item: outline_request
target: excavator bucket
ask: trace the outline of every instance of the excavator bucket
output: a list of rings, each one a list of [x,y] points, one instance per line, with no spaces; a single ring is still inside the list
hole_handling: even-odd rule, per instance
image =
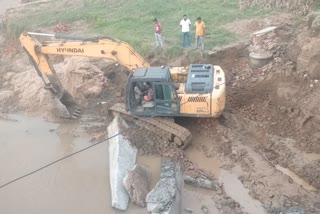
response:
[[[70,118],[75,119],[79,118],[81,114],[81,110],[79,106],[75,101],[73,97],[68,91],[64,90],[62,97],[60,98],[60,102],[66,107],[70,115]]]

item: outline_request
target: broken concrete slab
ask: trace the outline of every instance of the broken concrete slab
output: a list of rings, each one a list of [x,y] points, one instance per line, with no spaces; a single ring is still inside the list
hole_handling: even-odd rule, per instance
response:
[[[136,164],[133,168],[129,170],[123,181],[123,184],[127,191],[129,195],[130,199],[133,203],[142,207],[146,207],[146,197],[150,190],[150,174],[143,165]]]
[[[166,179],[161,179],[157,184],[155,188],[147,195],[147,200],[146,198],[148,212],[155,213],[170,213],[168,212],[167,212],[172,204],[177,191],[176,188],[175,178],[168,178]]]
[[[182,170],[180,164],[169,158],[161,158],[161,165],[160,180],[152,191],[148,194],[146,199],[148,212],[155,214],[173,214],[180,213],[181,209],[181,205],[183,182]]]
[[[126,210],[128,206],[129,198],[128,192],[126,190],[123,185],[123,180],[127,173],[129,169],[135,165],[136,160],[137,148],[130,143],[122,134],[118,134],[128,128],[128,126],[122,118],[118,114],[109,126],[108,128],[109,146],[109,163],[110,181],[111,191],[112,207],[121,210]]]

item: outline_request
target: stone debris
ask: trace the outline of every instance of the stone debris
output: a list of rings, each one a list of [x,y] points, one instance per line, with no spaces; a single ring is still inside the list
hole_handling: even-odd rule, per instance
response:
[[[146,207],[146,197],[149,192],[150,184],[150,174],[143,165],[136,164],[133,168],[129,170],[123,181],[123,184],[127,191],[129,195],[130,199],[133,203],[142,207]]]
[[[301,212],[300,208],[296,207],[291,207],[289,208],[283,208],[279,214],[301,214]]]
[[[208,210],[207,206],[203,205],[202,204],[201,209],[203,213],[204,214],[208,214],[209,212],[209,208]]]
[[[155,187],[147,196],[146,203],[147,201],[147,209],[149,213],[158,214],[175,214],[180,213],[181,209],[181,202],[182,196],[181,196],[183,184],[183,180],[182,171],[180,164],[169,158],[162,158],[161,165],[160,180]]]
[[[137,149],[120,133],[129,127],[122,118],[117,114],[114,119],[108,128],[108,132],[109,142],[109,161],[110,179],[111,193],[112,207],[121,210],[126,210],[128,206],[129,198],[128,192],[126,190],[123,185],[123,180],[128,172],[134,165],[136,161]]]
[[[187,184],[197,187],[206,188],[206,189],[215,190],[215,191],[219,189],[219,186],[212,181],[209,180],[204,178],[198,177],[199,178],[194,178],[190,176],[184,176],[184,182]]]
[[[185,208],[185,211],[189,213],[193,213],[193,209],[189,208]]]

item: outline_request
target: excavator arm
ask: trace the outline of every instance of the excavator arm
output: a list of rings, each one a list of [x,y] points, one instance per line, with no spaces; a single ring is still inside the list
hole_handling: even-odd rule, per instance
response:
[[[29,32],[28,33],[24,32],[20,36],[21,45],[28,55],[31,62],[35,68],[38,74],[42,79],[45,85],[45,88],[49,90],[53,95],[59,99],[62,104],[66,107],[69,113],[70,117],[75,119],[79,117],[81,113],[81,109],[72,96],[62,85],[53,67],[48,60],[48,55],[59,55],[80,56],[106,58],[116,61],[127,67],[129,71],[133,71],[138,67],[150,67],[148,63],[127,43],[109,37],[97,38],[83,38],[71,36],[65,36],[50,34],[35,33]],[[47,37],[54,38],[40,43],[34,36]]]

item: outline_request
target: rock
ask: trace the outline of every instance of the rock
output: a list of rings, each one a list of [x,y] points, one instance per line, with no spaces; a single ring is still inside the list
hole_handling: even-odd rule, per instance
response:
[[[298,109],[294,109],[294,110],[289,116],[289,117],[294,118],[299,116],[300,112],[300,110]]]
[[[311,28],[312,26],[312,24],[315,19],[319,14],[318,12],[310,12],[306,18],[307,20],[307,24],[308,28]]]
[[[138,164],[136,164],[133,168],[129,170],[123,181],[123,184],[127,191],[132,202],[137,205],[144,207],[146,206],[146,197],[149,191],[150,185],[150,175],[148,171],[142,166]]]
[[[89,58],[80,57],[76,56],[65,58],[63,64],[62,63],[55,65],[57,67],[56,70],[60,70],[64,73],[60,78],[61,82],[70,93],[75,97],[76,97],[80,104],[86,105],[87,99],[92,97],[96,97],[103,91],[104,87],[105,78],[103,75],[103,71],[98,68],[98,67],[91,63]]]
[[[219,203],[216,207],[218,208],[216,209],[221,209],[222,207],[221,203],[220,205]]]
[[[319,15],[315,17],[313,21],[312,20],[311,28],[315,33],[319,33],[320,29],[320,15]]]
[[[283,208],[281,211],[282,214],[301,214],[301,212],[299,208],[295,207],[292,207],[288,208]]]
[[[286,113],[287,112],[287,108],[284,106],[282,106],[279,108],[282,113]]]
[[[182,196],[181,196],[183,184],[182,170],[179,163],[176,163],[173,159],[167,158],[161,158],[161,164],[160,181],[156,185],[154,189],[148,194],[146,199],[147,205],[147,209],[149,213],[158,214],[175,214],[180,213],[181,209],[181,202]]]
[[[299,55],[297,59],[297,71],[300,72],[309,71],[311,75],[311,73],[317,73],[317,69],[320,67],[316,64],[318,64],[319,56],[320,40],[319,38],[312,37],[306,42],[302,45],[300,54]],[[313,78],[317,78],[315,74]]]
[[[186,212],[191,213],[193,213],[193,209],[187,208],[185,208]]]
[[[128,128],[128,126],[122,118],[118,114],[109,126],[108,131],[109,143],[109,161],[110,179],[111,193],[112,207],[121,210],[126,210],[128,205],[129,200],[129,196],[126,190],[123,185],[123,180],[130,168],[134,166],[136,159],[137,149],[122,135],[118,133]]]
[[[8,81],[12,79],[12,77],[16,74],[13,72],[6,72],[8,73],[4,74],[3,80],[6,81]]]
[[[96,97],[102,92],[103,88],[99,86],[93,86],[89,88],[88,88],[86,92],[85,91],[85,96],[88,97]]]
[[[216,193],[218,195],[222,195],[223,194],[223,190],[220,188],[219,188]]]
[[[209,208],[208,210],[207,206],[203,205],[202,204],[201,209],[203,213],[204,214],[208,214],[209,212]]]
[[[14,92],[12,91],[6,90],[8,91],[1,91],[0,94],[0,101],[3,102],[7,100],[12,97],[14,97]]]
[[[35,1],[33,0],[21,0],[21,4],[24,4],[29,3]]]
[[[210,180],[198,177],[199,178],[193,178],[190,176],[184,176],[184,182],[187,184],[192,185],[196,187],[199,187],[213,190],[217,191],[219,189],[218,185],[211,181]]]
[[[293,179],[289,177],[288,180],[288,182],[292,184],[293,183]]]
[[[320,132],[318,132],[314,134],[314,137],[318,140],[320,140]]]

